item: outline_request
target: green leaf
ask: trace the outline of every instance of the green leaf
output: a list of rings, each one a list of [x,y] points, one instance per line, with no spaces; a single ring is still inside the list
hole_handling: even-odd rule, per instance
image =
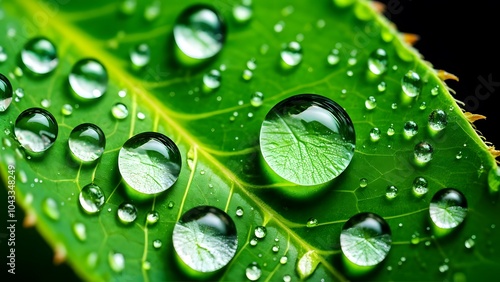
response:
[[[0,172],[6,190],[26,214],[24,225],[34,226],[53,249],[56,263],[67,262],[81,279],[92,281],[174,281],[191,279],[185,267],[178,263],[173,249],[172,236],[174,225],[187,210],[202,205],[214,206],[228,213],[235,223],[238,234],[238,249],[231,263],[207,279],[224,281],[246,280],[246,268],[257,263],[261,271],[260,280],[363,280],[484,280],[499,269],[498,211],[497,196],[499,178],[493,150],[478,135],[438,74],[403,38],[387,20],[373,10],[370,2],[350,0],[323,1],[252,1],[252,18],[247,22],[238,22],[231,13],[239,1],[222,0],[213,4],[228,24],[226,42],[220,54],[200,66],[185,66],[176,61],[172,31],[177,16],[197,1],[179,1],[167,4],[153,1],[28,1],[2,1],[0,33],[2,51],[8,58],[0,64],[0,72],[8,77],[14,89],[24,89],[24,96],[15,98],[9,108],[0,114],[1,147]],[[259,146],[259,134],[264,118],[272,107],[285,98],[304,93],[318,94],[334,100],[344,108],[353,122],[356,135],[356,147],[352,161],[341,175],[319,188],[292,184],[276,176],[263,159]],[[123,144],[131,137],[141,132],[160,132],[173,140],[178,147],[183,161],[180,175],[173,187],[148,202],[128,196],[118,169],[118,154]],[[360,212],[375,213],[386,220],[392,232],[392,245],[387,257],[376,267],[358,269],[345,259],[340,248],[340,233],[345,222]],[[40,157],[28,157],[14,136],[13,124],[24,109],[43,106],[53,114],[60,126],[56,143]],[[110,83],[103,97],[90,102],[76,100],[69,89],[68,76],[73,65],[82,58],[95,58],[106,67]],[[429,204],[434,193],[448,187],[461,191],[467,199],[468,209],[465,221],[449,233],[434,228],[429,215]],[[106,135],[106,148],[98,163],[83,165],[70,156],[67,142],[72,128],[86,122],[97,124]],[[59,59],[58,67],[49,75],[35,76],[20,64],[20,52],[26,42],[36,36],[45,36],[55,43]],[[107,199],[98,215],[87,215],[79,206],[79,191],[90,182],[100,186]],[[303,52],[302,61],[295,67],[282,69],[279,51],[291,41],[299,41]],[[152,59],[146,67],[137,69],[130,64],[129,51],[141,43],[148,43]],[[377,76],[368,71],[368,58],[378,47],[386,51],[388,65],[385,73]],[[411,70],[421,77],[421,93],[413,98],[403,98],[402,79]],[[131,202],[138,207],[137,220],[125,226],[117,219],[117,209],[123,202]],[[414,147],[424,140],[433,147],[432,159],[423,165],[415,162]],[[221,72],[221,86],[211,91],[203,91],[203,76],[214,68]],[[429,129],[429,115],[438,108],[446,113],[447,125],[439,132]],[[428,193],[418,198],[412,191],[414,179],[420,175],[428,181]],[[123,120],[115,119],[110,111],[117,101],[125,104],[130,114]],[[405,136],[404,124],[413,120],[418,126],[418,133],[412,137]],[[154,225],[146,224],[146,215],[153,210],[159,213],[161,219]],[[264,94],[263,104],[257,108],[252,105],[251,98],[256,91]],[[254,241],[256,226],[266,226],[266,236]],[[388,186],[397,187],[397,196],[390,200],[385,195]],[[380,129],[380,137],[376,142],[369,136],[374,127]],[[73,107],[72,115],[64,115],[62,109],[67,103]],[[20,235],[23,229],[19,219],[15,229]],[[16,242],[16,253],[22,252],[23,244]],[[151,5],[160,5],[158,17]],[[2,214],[14,211],[8,204]],[[24,250],[23,254],[38,255]]]

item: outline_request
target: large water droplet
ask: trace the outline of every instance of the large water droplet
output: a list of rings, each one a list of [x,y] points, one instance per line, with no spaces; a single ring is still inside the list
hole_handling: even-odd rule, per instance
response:
[[[381,217],[373,213],[363,212],[351,217],[344,225],[341,232],[340,239],[341,248],[344,255],[353,263],[360,266],[372,266],[376,265],[385,259],[390,250],[392,241],[390,228],[386,221]]]
[[[105,202],[105,196],[101,188],[97,185],[91,183],[83,187],[79,195],[79,199],[80,205],[86,213],[91,214],[95,214],[99,212],[103,206]]]
[[[430,216],[435,225],[440,228],[447,229],[451,229],[456,227],[463,222],[467,214],[468,209],[467,205],[467,201],[464,195],[459,191],[455,189],[451,188],[446,188],[436,192],[431,200],[430,204],[429,209]]]
[[[97,59],[87,58],[86,59],[82,59],[75,64],[72,69],[69,76],[69,82],[72,92],[78,99],[85,100],[93,100],[99,98],[106,92],[108,85],[108,74],[106,69]]]
[[[387,52],[383,49],[379,48],[379,49],[374,50],[370,55],[368,59],[368,67],[371,72],[376,75],[380,75],[386,72],[387,70],[388,63],[388,59]]]
[[[446,127],[447,123],[447,114],[442,110],[439,109],[432,111],[429,116],[429,126],[432,130],[436,131],[440,131],[444,129]]]
[[[136,220],[138,211],[136,206],[132,204],[127,202],[123,202],[118,208],[117,213],[117,215],[120,221],[121,222],[125,224],[129,224],[135,221]]]
[[[37,37],[28,41],[24,46],[21,52],[21,60],[25,67],[30,71],[35,74],[42,75],[49,73],[57,67],[58,63],[57,51],[53,43],[48,39],[44,37]]]
[[[75,127],[72,131],[68,140],[68,144],[71,152],[74,157],[78,160],[84,163],[90,163],[95,161],[101,157],[104,151],[106,143],[106,139],[104,133],[97,125],[89,123],[84,123]]]
[[[15,136],[21,145],[29,154],[36,155],[43,153],[53,145],[58,135],[58,125],[55,119],[51,113],[41,108],[29,108],[21,113],[16,120],[14,130]]]
[[[173,33],[175,43],[177,47],[177,58],[183,63],[190,65],[199,63],[215,56],[221,51],[226,37],[226,25],[217,11],[211,6],[199,4],[191,6],[184,10],[177,19],[175,23]]]
[[[272,170],[283,178],[291,182],[302,185],[313,185],[322,184],[332,180],[341,174],[348,166],[353,156],[355,147],[355,133],[353,124],[349,116],[341,106],[328,98],[313,94],[302,94],[285,99],[273,107],[266,116],[260,131],[260,144],[263,157]]]
[[[253,262],[247,266],[245,270],[245,274],[248,280],[249,279],[251,281],[256,281],[261,277],[262,273],[262,271],[258,263],[257,262]]]
[[[0,112],[4,112],[10,105],[12,101],[13,91],[12,86],[8,78],[1,74],[0,75]]]
[[[302,49],[301,44],[295,41],[294,41],[287,43],[280,53],[280,54],[282,61],[282,66],[286,69],[288,69],[297,66],[302,60]]]
[[[118,160],[118,165],[120,173],[126,185],[128,192],[140,198],[149,198],[170,188],[176,181],[179,175],[181,167],[181,158],[179,150],[173,141],[165,135],[155,132],[145,132],[135,135],[126,141],[119,153]]]
[[[414,156],[417,163],[418,164],[424,164],[429,162],[432,158],[433,153],[433,149],[432,145],[427,142],[423,141],[422,141],[415,146],[414,151]]]
[[[143,43],[136,45],[130,52],[130,59],[132,64],[135,69],[140,69],[144,67],[149,63],[150,59],[150,50],[149,45],[145,43]]]
[[[413,98],[419,95],[422,89],[422,82],[420,77],[419,74],[411,70],[410,69],[403,77],[401,83],[402,89],[405,94],[409,97]]]
[[[184,263],[196,272],[209,273],[216,271],[227,265],[234,256],[238,246],[238,242],[236,226],[230,216],[223,211],[215,207],[209,206],[198,206],[186,212],[175,225],[172,238],[175,252]]]

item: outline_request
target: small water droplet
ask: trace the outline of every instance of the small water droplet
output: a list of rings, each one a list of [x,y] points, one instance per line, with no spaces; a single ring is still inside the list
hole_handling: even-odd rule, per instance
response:
[[[387,135],[389,136],[393,136],[395,133],[394,125],[392,123],[387,130]]]
[[[471,237],[466,240],[464,244],[467,249],[472,249],[475,245],[475,235],[472,235]]]
[[[61,108],[61,113],[65,116],[70,116],[73,112],[73,107],[69,104],[64,104]]]
[[[245,270],[245,274],[247,278],[251,281],[256,281],[261,277],[262,273],[262,271],[258,263],[257,262],[253,262],[247,266]]]
[[[392,109],[395,110],[399,107],[398,106],[397,103],[392,103],[391,106]]]
[[[397,197],[398,193],[398,188],[395,186],[393,185],[391,185],[387,187],[385,195],[387,199],[391,200]]]
[[[459,160],[461,159],[463,155],[462,151],[458,151],[456,155],[455,156],[456,159]]]
[[[8,58],[8,56],[6,52],[5,51],[1,45],[0,48],[0,63],[1,63],[5,62]]]
[[[87,237],[86,232],[86,227],[84,223],[79,222],[75,222],[72,226],[73,233],[74,233],[78,240],[82,241],[82,242],[86,240]]]
[[[161,248],[162,244],[162,241],[159,239],[157,239],[153,241],[153,246],[156,250],[157,249]]]
[[[137,4],[137,0],[122,0],[121,4],[120,5],[120,10],[123,14],[128,15],[132,15],[136,10]]]
[[[414,151],[414,157],[418,164],[423,164],[427,163],[432,159],[433,153],[433,149],[432,145],[427,142],[423,141],[422,141],[415,146]]]
[[[288,261],[288,257],[286,256],[282,256],[279,261],[281,265],[282,264],[283,265],[287,263]]]
[[[98,258],[98,254],[95,252],[91,252],[87,255],[86,260],[87,266],[88,266],[92,269],[96,266]]]
[[[464,195],[459,191],[455,189],[451,188],[444,188],[435,193],[432,199],[430,204],[429,209],[430,216],[435,225],[440,228],[447,229],[452,229],[456,227],[463,222],[467,214],[468,209],[467,206],[467,201]]]
[[[428,191],[428,181],[423,177],[419,176],[414,179],[412,189],[414,195],[418,197],[421,197],[425,195]]]
[[[447,272],[449,270],[449,266],[446,264],[441,265],[439,267],[439,271],[442,273]]]
[[[68,79],[72,92],[78,99],[87,101],[96,99],[102,96],[106,92],[108,85],[108,74],[105,68],[98,60],[90,58],[86,58],[78,61],[73,66]]]
[[[30,154],[41,154],[53,145],[58,135],[58,126],[56,121],[52,114],[44,109],[38,108],[29,108],[21,113],[16,120],[14,128],[14,133],[21,146]]]
[[[264,96],[262,92],[254,92],[251,97],[250,100],[250,104],[254,107],[260,107],[263,103]]]
[[[251,70],[247,69],[245,69],[242,74],[242,78],[246,81],[247,81],[251,80],[253,76],[253,72]]]
[[[447,121],[447,114],[442,110],[438,109],[433,111],[432,111],[429,116],[429,126],[432,130],[436,131],[440,131],[444,129],[446,126],[448,122]]]
[[[368,181],[366,178],[360,178],[359,185],[359,187],[363,188],[367,187]]]
[[[118,273],[124,270],[125,266],[125,258],[123,254],[121,253],[114,252],[110,252],[108,255],[108,263],[112,270]]]
[[[310,228],[312,227],[316,227],[318,224],[318,220],[315,218],[309,218],[306,224],[306,227]]]
[[[412,121],[407,121],[404,125],[403,130],[404,128],[404,134],[407,139],[409,139],[416,135],[418,132],[418,126],[416,122]]]
[[[160,215],[158,211],[153,210],[149,212],[148,212],[146,216],[146,221],[148,225],[152,225],[156,224],[159,220],[160,219]]]
[[[10,105],[12,101],[13,91],[12,86],[8,78],[1,74],[0,75],[0,112],[4,112]]]
[[[242,217],[244,213],[244,211],[242,207],[238,206],[236,210],[236,214],[238,217]]]
[[[252,3],[247,4],[243,3],[234,6],[232,11],[235,21],[241,24],[249,22],[251,20],[253,12],[251,5],[250,4]]]
[[[150,270],[151,268],[151,263],[148,261],[143,261],[142,266],[143,269],[146,270]]]
[[[380,129],[376,127],[374,128],[372,128],[370,132],[370,137],[373,142],[375,142],[379,140],[381,135]]]
[[[246,66],[249,70],[255,70],[257,67],[256,60],[255,58],[251,58],[251,59],[247,61]]]
[[[381,93],[386,91],[386,83],[385,81],[381,81],[377,86],[378,93],[379,92]]]
[[[369,96],[365,101],[365,105],[366,109],[371,110],[375,109],[377,105],[377,102],[375,97],[373,96]]]
[[[169,201],[167,206],[168,206],[169,209],[172,209],[174,207],[175,203],[173,201]]]
[[[138,211],[135,205],[132,204],[127,202],[124,202],[118,207],[117,214],[120,221],[124,224],[129,224],[135,221],[136,220]]]
[[[105,196],[101,188],[97,185],[90,183],[83,187],[79,194],[79,201],[80,205],[87,214],[95,214],[99,212],[102,208],[105,202]]]
[[[384,49],[378,48],[371,53],[368,59],[368,67],[371,72],[376,75],[381,75],[387,71],[388,63],[388,57],[387,53]]]
[[[146,117],[144,113],[140,112],[137,113],[137,118],[140,120],[144,120]]]
[[[40,103],[42,107],[47,108],[49,108],[51,104],[51,101],[48,99],[42,99],[41,103]]]
[[[291,280],[291,276],[287,274],[283,276],[283,282],[290,282]]]
[[[424,101],[420,104],[419,109],[421,110],[425,110],[427,106],[426,102]]]
[[[413,98],[419,95],[421,91],[422,87],[422,82],[420,78],[419,74],[411,70],[410,69],[403,77],[401,83],[403,92],[409,97]]]
[[[97,125],[89,123],[84,123],[75,127],[71,132],[68,141],[69,148],[73,156],[79,161],[86,163],[90,163],[95,161],[101,157],[104,151],[106,143],[106,139],[103,132]]]
[[[280,21],[276,23],[273,28],[276,33],[281,33],[283,30],[285,26],[285,23],[282,21]]]
[[[21,61],[28,70],[33,73],[39,75],[43,75],[47,74],[51,72],[57,67],[58,63],[57,51],[53,43],[48,39],[44,37],[36,37],[31,39],[26,43],[21,51]]]
[[[152,2],[147,6],[145,7],[144,14],[144,18],[148,21],[150,22],[156,19],[159,15],[161,11],[161,1],[157,0]]]
[[[438,95],[439,91],[439,85],[437,85],[431,89],[431,95],[434,96]]]
[[[114,104],[111,110],[113,117],[119,120],[121,120],[125,119],[128,115],[128,109],[126,105],[122,103],[118,102],[119,103]]]
[[[130,58],[132,65],[134,69],[140,69],[146,66],[150,61],[150,49],[149,45],[145,43],[141,43],[133,47],[130,52]]]
[[[265,237],[267,233],[266,227],[262,226],[256,226],[254,230],[254,234],[257,238],[261,239]]]
[[[275,253],[279,252],[280,248],[279,245],[275,245],[272,247],[272,251]]]
[[[282,66],[286,69],[292,68],[298,65],[302,60],[302,49],[301,44],[295,41],[292,41],[287,44],[282,50],[280,54],[282,61]]]
[[[50,219],[57,220],[60,218],[60,214],[58,205],[56,201],[52,198],[48,197],[50,198],[46,198],[42,203],[42,209],[45,215],[47,215]]]
[[[330,53],[327,57],[327,63],[332,66],[336,65],[338,64],[340,60],[339,51],[338,49],[332,49]]]

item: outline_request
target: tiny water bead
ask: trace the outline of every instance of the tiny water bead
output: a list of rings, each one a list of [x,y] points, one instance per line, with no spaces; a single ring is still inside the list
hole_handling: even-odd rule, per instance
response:
[[[177,56],[180,61],[188,64],[202,60],[206,60],[215,56],[220,52],[224,44],[226,37],[226,25],[219,13],[212,7],[208,5],[198,4],[186,8],[178,17],[174,25],[173,34],[175,43],[177,47]]]
[[[435,193],[431,201],[429,208],[430,217],[436,226],[443,229],[451,229],[456,227],[463,222],[467,214],[468,210],[467,200],[463,193],[456,189],[452,188],[444,188]]]
[[[244,215],[244,211],[242,207],[238,206],[236,209],[236,214],[238,217],[242,217]]]
[[[376,127],[375,127],[370,130],[370,139],[374,142],[378,141],[380,139],[381,133],[380,129]]]
[[[264,96],[262,92],[257,92],[259,91],[252,93],[250,100],[250,104],[254,107],[260,107],[263,103]]]
[[[387,71],[388,61],[388,57],[387,52],[383,49],[379,48],[379,49],[374,50],[370,55],[368,59],[368,67],[371,72],[376,75],[381,75]]]
[[[310,228],[315,227],[318,225],[318,220],[315,218],[309,218],[306,224],[306,227]]]
[[[416,122],[412,121],[407,121],[404,125],[404,127],[403,128],[405,137],[408,139],[414,136],[418,133],[418,126]]]
[[[211,92],[220,87],[221,83],[221,79],[222,79],[220,71],[216,69],[212,69],[207,73],[203,76],[203,91],[207,93]]]
[[[61,108],[61,113],[65,116],[70,116],[73,112],[73,106],[72,106],[69,104],[64,104]]]
[[[156,250],[157,249],[161,248],[162,244],[162,241],[158,239],[157,239],[153,241],[153,246]]]
[[[339,53],[340,53],[338,49],[332,49],[332,50],[329,55],[328,53],[327,59],[327,63],[332,66],[336,65],[338,64],[340,60],[340,56]]]
[[[377,102],[375,97],[374,96],[370,96],[366,99],[365,104],[366,109],[371,110],[375,109],[377,105]]]
[[[282,50],[281,49],[280,55],[282,62],[282,66],[286,69],[288,69],[297,66],[302,60],[302,49],[301,44],[295,41],[292,41],[285,45]]]
[[[432,145],[425,141],[423,141],[415,145],[414,152],[414,157],[418,164],[423,164],[427,163],[432,159],[433,153],[433,149]]]
[[[56,68],[58,64],[58,58],[56,48],[54,44],[48,39],[44,37],[37,37],[33,38],[26,43],[21,51],[21,60],[25,67],[30,71],[35,74],[42,75],[52,72]]]
[[[80,205],[84,211],[88,214],[95,214],[99,212],[102,208],[105,202],[105,196],[101,188],[97,184],[91,183],[82,188],[79,195],[79,201]]]
[[[129,224],[135,221],[136,220],[138,211],[136,206],[132,204],[127,202],[123,202],[118,208],[117,213],[118,218],[121,222],[125,224]]]
[[[78,239],[83,242],[84,241],[85,241],[87,237],[86,228],[85,224],[84,224],[80,222],[75,222],[72,226],[72,228],[73,232]]]
[[[398,188],[395,186],[393,185],[391,185],[387,187],[385,195],[387,199],[391,200],[397,197],[398,193]]]
[[[182,215],[179,221],[175,224],[172,237],[174,249],[180,260],[194,271],[204,273],[210,273],[219,270],[229,263],[236,253],[238,242],[236,226],[230,216],[223,211],[215,207],[209,206],[199,206],[191,209]]]
[[[106,92],[108,85],[108,74],[106,69],[98,60],[91,58],[86,58],[78,61],[73,66],[69,76],[69,84],[72,91],[76,98],[87,101],[96,99],[102,96]]]
[[[135,69],[140,69],[146,66],[150,61],[150,49],[149,45],[145,43],[143,43],[136,45],[130,52],[130,58],[132,65]]]
[[[267,234],[267,230],[266,227],[262,226],[257,226],[256,228],[255,226],[254,233],[255,237],[260,239],[264,238]]]
[[[181,167],[181,155],[175,143],[169,138],[161,133],[153,132],[144,132],[136,135],[127,140],[119,152],[118,161],[118,167],[121,175],[130,193],[141,198],[149,198],[170,188],[177,180],[179,176]]]
[[[443,110],[439,109],[435,110],[433,110],[430,114],[428,119],[430,128],[435,131],[439,131],[443,130],[446,126],[448,122],[447,119],[447,115]]]
[[[146,221],[148,225],[152,225],[156,224],[159,220],[160,216],[159,212],[153,210],[153,211],[148,212],[146,216]]]
[[[60,213],[58,205],[56,201],[52,198],[48,197],[42,203],[42,210],[46,216],[47,215],[50,219],[54,220],[58,220],[60,217]]]
[[[233,17],[235,21],[242,24],[242,23],[246,23],[250,21],[252,17],[253,11],[251,6],[251,1],[245,1],[250,3],[245,3],[239,4],[234,6],[232,11],[233,13]]]
[[[419,176],[414,179],[412,187],[413,194],[418,197],[421,197],[428,193],[428,181],[423,177]]]
[[[252,262],[246,267],[245,272],[246,277],[251,281],[256,281],[261,277],[262,273],[262,271],[258,263],[256,262]]]
[[[260,136],[260,145],[263,158],[272,170],[282,178],[293,183],[301,185],[314,185],[323,184],[336,178],[347,168],[354,154],[355,144],[355,133],[353,124],[349,116],[339,104],[325,97],[314,94],[302,94],[290,97],[278,103],[268,112],[261,127]]]
[[[376,214],[367,212],[362,212],[350,218],[343,226],[340,237],[340,243],[343,254],[353,263],[360,266],[372,266],[376,265],[385,259],[391,248],[392,239],[390,227],[384,219]]]
[[[21,146],[30,154],[41,154],[53,145],[58,135],[58,125],[53,115],[45,109],[37,108],[29,108],[24,111],[17,117],[14,128],[14,133]]]
[[[72,154],[76,159],[84,163],[90,163],[95,161],[101,157],[104,151],[106,143],[106,139],[104,133],[97,125],[89,123],[84,123],[77,126],[71,131],[68,142],[69,147]]]
[[[409,70],[403,77],[401,83],[402,89],[403,91],[407,96],[412,98],[417,96],[421,93],[422,87],[422,82],[420,77],[419,74],[412,70]]]
[[[12,101],[13,91],[12,86],[8,78],[6,77],[2,74],[0,74],[0,112],[4,112],[10,105]]]
[[[359,185],[360,188],[364,188],[367,187],[368,183],[368,180],[365,178],[360,178]]]
[[[126,118],[128,115],[129,114],[127,106],[124,104],[119,102],[115,104],[114,104],[111,110],[112,116],[118,120],[122,120]]]

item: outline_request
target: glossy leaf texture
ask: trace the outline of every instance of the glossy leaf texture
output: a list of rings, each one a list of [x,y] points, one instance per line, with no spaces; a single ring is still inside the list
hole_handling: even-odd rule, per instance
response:
[[[10,79],[14,90],[23,89],[24,95],[15,94],[11,105],[0,117],[2,143],[0,164],[3,183],[9,191],[9,165],[15,167],[15,200],[27,214],[25,225],[35,226],[56,253],[56,261],[68,263],[79,277],[89,281],[174,281],[191,279],[175,258],[172,235],[175,224],[187,210],[208,204],[224,211],[235,221],[238,239],[237,252],[229,264],[207,279],[225,281],[247,281],[246,269],[256,262],[261,271],[259,280],[272,281],[305,279],[313,281],[372,280],[482,280],[500,269],[499,209],[495,192],[498,188],[497,165],[490,148],[476,132],[438,74],[385,18],[375,11],[371,2],[350,0],[292,1],[251,1],[249,19],[235,18],[234,9],[240,1],[86,1],[3,1],[1,7],[0,44],[7,59],[0,64],[0,72]],[[322,187],[300,186],[282,180],[264,163],[259,146],[261,124],[269,110],[284,98],[307,93],[325,96],[343,107],[352,120],[356,135],[356,146],[351,163],[337,178]],[[129,137],[143,132],[159,132],[169,137],[179,148],[183,166],[173,187],[148,202],[128,197],[118,169],[118,153]],[[227,34],[220,53],[200,65],[190,66],[177,62],[173,37],[174,22],[186,8],[201,3],[213,5],[227,24]],[[353,216],[362,212],[376,213],[388,223],[392,234],[392,243],[388,256],[373,269],[356,270],[346,262],[341,250],[340,235],[343,225]],[[39,157],[28,157],[14,136],[14,124],[20,112],[32,107],[46,108],[57,119],[59,132],[55,144]],[[468,210],[465,221],[447,235],[436,231],[430,219],[429,207],[433,194],[444,188],[456,188],[467,198]],[[106,69],[110,80],[104,94],[93,101],[76,100],[70,91],[68,77],[74,64],[85,58],[96,58]],[[68,140],[74,127],[83,123],[94,123],[106,136],[105,150],[97,163],[79,164],[69,153]],[[49,38],[56,45],[59,63],[52,73],[36,76],[21,65],[20,52],[28,40],[38,36]],[[78,194],[89,182],[100,186],[106,198],[100,213],[88,215],[80,207]],[[130,225],[121,224],[117,215],[118,206],[131,201],[138,208],[137,219]],[[290,42],[297,42],[301,48],[301,58],[297,65],[284,69],[280,54],[284,48],[293,53],[298,51]],[[415,163],[415,149],[422,140],[433,146],[432,160],[425,164]],[[149,45],[150,59],[144,66],[134,67],[130,60],[131,49],[146,52],[139,44]],[[423,176],[427,181],[428,193],[418,198],[413,191],[414,179]],[[128,116],[116,119],[111,110],[117,102],[127,106]],[[208,73],[216,76],[219,71],[220,83],[204,85],[203,78]],[[158,211],[159,222],[147,225],[147,212]],[[443,125],[436,110],[446,114],[446,125],[438,132],[431,128]],[[258,225],[267,228],[265,237],[256,239],[255,229]],[[262,92],[262,105],[251,98]],[[290,53],[288,65],[293,65],[297,57]],[[395,189],[396,197],[386,196]]]

